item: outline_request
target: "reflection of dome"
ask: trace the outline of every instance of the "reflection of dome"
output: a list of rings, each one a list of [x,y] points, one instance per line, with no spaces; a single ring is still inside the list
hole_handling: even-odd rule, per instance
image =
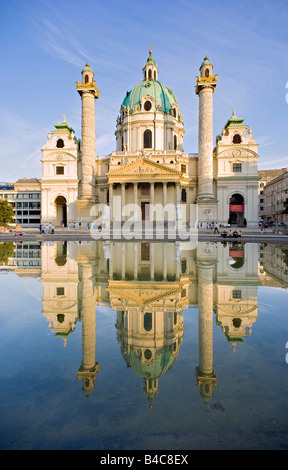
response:
[[[141,351],[140,355],[132,346],[130,349],[130,353],[123,355],[126,362],[128,366],[132,368],[136,375],[145,378],[153,379],[158,378],[163,375],[173,366],[175,362],[177,357],[172,351],[171,347],[166,347],[156,350],[154,358],[151,361],[144,358],[145,351]]]
[[[150,81],[143,81],[135,85],[133,89],[129,92],[127,94],[122,104],[124,106],[129,106],[131,114],[133,111],[133,107],[140,104],[141,99],[147,95],[156,100],[155,106],[161,106],[163,113],[171,113],[171,105],[178,103],[172,91],[170,90],[160,82],[152,80]]]

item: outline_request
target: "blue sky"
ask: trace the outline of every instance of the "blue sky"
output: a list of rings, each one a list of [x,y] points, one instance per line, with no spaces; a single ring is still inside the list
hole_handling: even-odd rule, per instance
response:
[[[213,72],[219,74],[217,87],[214,96],[214,139],[221,131],[235,106],[237,116],[245,118],[245,124],[251,125],[253,135],[259,144],[259,169],[280,168],[288,166],[287,136],[288,130],[288,30],[288,4],[287,0],[261,1],[255,0],[236,2],[227,1],[161,0],[93,0],[80,1],[68,0],[0,0],[1,96],[0,101],[0,180],[13,182],[22,177],[41,177],[41,148],[46,142],[47,133],[54,129],[54,124],[62,122],[62,115],[66,114],[67,122],[75,129],[77,137],[81,137],[81,102],[76,90],[76,81],[80,81],[82,68],[88,60],[94,71],[96,84],[100,91],[100,98],[96,103],[96,154],[108,154],[115,149],[115,126],[120,107],[127,91],[142,79],[142,68],[147,59],[150,43],[159,69],[159,80],[174,92],[182,114],[185,128],[184,152],[197,152],[198,133],[198,99],[194,90],[196,76],[203,58],[208,55],[214,66]]]

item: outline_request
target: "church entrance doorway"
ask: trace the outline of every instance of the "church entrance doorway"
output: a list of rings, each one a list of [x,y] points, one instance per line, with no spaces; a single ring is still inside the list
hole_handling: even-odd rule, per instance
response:
[[[149,220],[149,204],[151,203],[144,201],[146,202],[141,202],[141,207],[142,221],[147,220]]]
[[[244,198],[241,194],[237,193],[236,193],[231,196],[231,197],[229,201],[229,218],[228,223],[232,225],[233,224],[237,225],[237,227],[242,227],[245,225],[244,212],[245,207]]]
[[[62,226],[63,223],[66,228],[67,224],[67,202],[64,196],[58,196],[55,201],[56,207],[56,221],[55,225],[58,226]]]

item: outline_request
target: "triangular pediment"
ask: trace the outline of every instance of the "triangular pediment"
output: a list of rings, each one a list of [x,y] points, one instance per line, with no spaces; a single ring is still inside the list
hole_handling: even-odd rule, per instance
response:
[[[121,288],[117,286],[109,286],[107,290],[108,290],[110,294],[110,298],[115,297],[127,303],[127,301],[133,305],[143,306],[147,306],[155,302],[166,298],[175,297],[176,294],[180,292],[178,286],[174,288],[161,288],[155,289],[150,286],[145,288],[141,287]]]
[[[239,147],[233,147],[227,148],[223,150],[217,154],[217,158],[222,157],[231,157],[235,158],[244,157],[258,157],[257,153],[254,151],[248,148],[243,146],[244,147],[237,146]]]
[[[181,176],[181,172],[174,169],[170,168],[166,165],[156,163],[152,161],[145,157],[141,157],[133,162],[119,166],[119,168],[108,172],[107,175],[108,177],[123,176],[129,176],[127,175],[136,176],[172,176],[177,177]]]

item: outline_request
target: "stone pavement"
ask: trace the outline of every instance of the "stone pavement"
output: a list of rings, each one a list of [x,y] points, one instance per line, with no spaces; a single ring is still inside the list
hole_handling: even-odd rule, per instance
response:
[[[0,242],[9,241],[20,241],[69,240],[91,240],[95,239],[104,240],[126,240],[131,232],[135,234],[136,241],[147,240],[159,241],[164,240],[168,241],[181,240],[185,241],[185,231],[184,236],[178,235],[176,230],[174,235],[166,226],[164,230],[156,235],[153,229],[144,231],[125,231],[120,227],[114,232],[99,231],[93,232],[97,235],[95,236],[86,228],[82,228],[81,230],[56,228],[54,234],[50,233],[41,234],[38,228],[27,228],[8,233],[0,233]],[[242,233],[241,238],[224,238],[220,236],[224,229],[219,229],[219,233],[214,233],[214,229],[203,228],[195,231],[193,239],[201,241],[209,240],[218,241],[237,241],[263,242],[274,242],[288,243],[288,235],[275,235],[272,228],[266,228],[262,232],[260,228],[252,229],[247,228],[241,229]],[[231,228],[232,232],[235,230]]]

